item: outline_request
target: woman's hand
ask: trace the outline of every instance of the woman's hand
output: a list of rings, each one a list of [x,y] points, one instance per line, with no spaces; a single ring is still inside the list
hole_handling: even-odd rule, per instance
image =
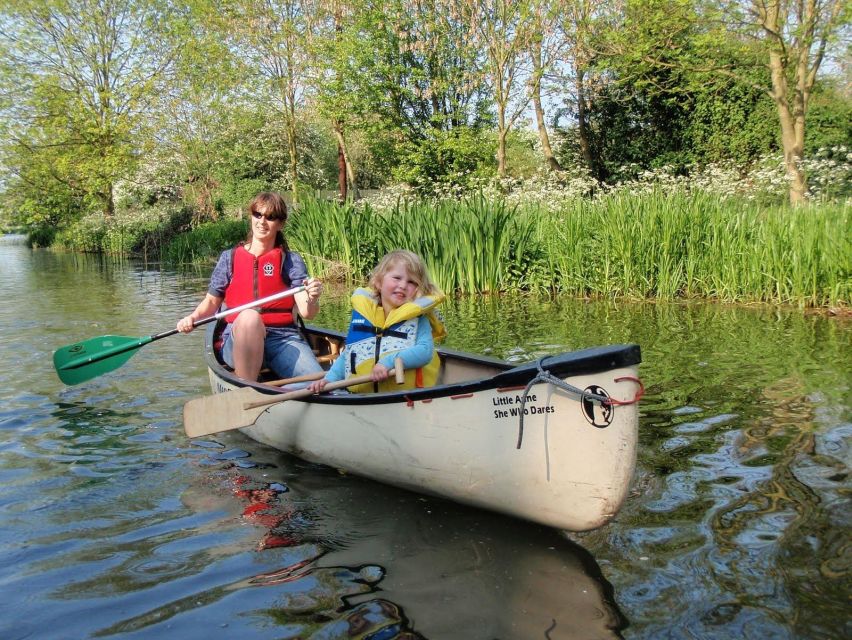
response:
[[[318,303],[319,298],[323,290],[323,284],[318,278],[308,278],[304,283],[307,296],[308,304],[314,304]]]
[[[194,328],[194,321],[192,315],[187,315],[179,320],[177,323],[176,328],[180,333],[190,333]]]

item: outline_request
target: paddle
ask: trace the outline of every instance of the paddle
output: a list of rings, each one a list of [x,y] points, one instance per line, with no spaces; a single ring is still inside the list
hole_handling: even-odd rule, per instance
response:
[[[179,333],[176,328],[159,334],[143,337],[131,337],[107,335],[94,338],[62,347],[56,350],[53,355],[54,366],[61,381],[68,385],[78,384],[118,368],[133,356],[138,349],[151,342]],[[294,295],[305,290],[305,286],[300,286],[226,310],[193,323],[194,328],[220,319],[228,315]]]
[[[197,398],[189,401],[184,405],[184,425],[187,436],[194,438],[230,430],[251,426],[271,405],[289,400],[308,397],[315,394],[307,388],[275,395],[263,394],[250,387],[245,387],[240,389]],[[368,374],[330,383],[325,386],[324,392],[370,382],[372,377]],[[395,379],[399,385],[405,380],[401,361],[398,357],[395,362]]]

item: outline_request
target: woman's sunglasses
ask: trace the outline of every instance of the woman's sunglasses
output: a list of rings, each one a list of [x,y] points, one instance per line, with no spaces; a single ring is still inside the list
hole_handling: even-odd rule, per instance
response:
[[[283,220],[283,217],[275,215],[265,215],[261,213],[256,211],[252,211],[251,214],[255,219],[260,219],[265,217],[267,221],[272,222],[279,221]]]

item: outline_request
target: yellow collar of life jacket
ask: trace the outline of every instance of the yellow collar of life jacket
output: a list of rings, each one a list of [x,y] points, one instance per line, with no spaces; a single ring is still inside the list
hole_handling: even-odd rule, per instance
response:
[[[437,314],[434,309],[445,300],[445,294],[425,295],[405,303],[394,309],[386,317],[377,295],[368,289],[359,288],[354,293],[351,300],[353,309],[363,316],[376,328],[385,329],[404,321],[424,315],[429,319],[434,341],[439,341],[447,335],[443,322]]]

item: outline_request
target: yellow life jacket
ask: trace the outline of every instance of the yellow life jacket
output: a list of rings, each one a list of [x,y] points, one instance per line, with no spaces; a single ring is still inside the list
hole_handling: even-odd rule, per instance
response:
[[[447,335],[443,323],[434,310],[445,298],[443,294],[421,297],[397,307],[386,317],[376,295],[366,289],[357,289],[352,297],[352,315],[346,340],[345,367],[346,376],[369,374],[376,362],[387,356],[401,351],[416,344],[419,316],[426,315],[429,320],[433,338],[436,343]],[[393,376],[378,384],[372,382],[348,388],[351,392],[360,393],[375,391],[391,391],[431,386],[436,383],[440,366],[439,356],[435,350],[430,362],[423,367],[405,371],[405,383],[397,385]]]

